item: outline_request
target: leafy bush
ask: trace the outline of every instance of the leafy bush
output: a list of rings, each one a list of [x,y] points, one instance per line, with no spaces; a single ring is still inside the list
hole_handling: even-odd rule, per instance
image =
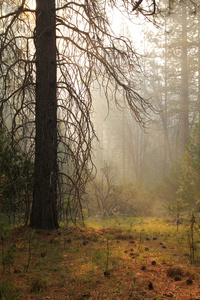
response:
[[[181,159],[177,159],[172,165],[167,175],[162,181],[160,184],[154,192],[156,196],[161,204],[165,213],[166,213],[166,209],[170,214],[176,215],[180,213],[184,210],[184,206],[182,202],[182,200],[177,197],[177,192],[179,188],[180,184],[181,173],[182,165],[182,161]]]
[[[176,214],[178,218],[180,213],[189,212],[200,212],[200,184],[199,186],[200,178],[200,129],[199,125],[197,125],[191,135],[189,143],[185,152],[182,158],[174,162],[168,174],[164,179],[157,190],[157,194],[163,202],[168,211]]]
[[[180,180],[180,184],[177,192],[177,196],[187,205],[189,209],[193,211],[198,212],[200,211],[200,184],[199,186],[200,178],[200,129],[199,125],[197,125],[191,136],[189,144],[182,161],[182,170]]]
[[[1,213],[9,217],[11,222],[11,216],[15,221],[17,216],[20,218],[23,214],[27,221],[30,209],[31,198],[33,186],[33,164],[31,160],[26,153],[22,152],[20,148],[15,142],[11,142],[3,129],[0,129],[0,213]]]

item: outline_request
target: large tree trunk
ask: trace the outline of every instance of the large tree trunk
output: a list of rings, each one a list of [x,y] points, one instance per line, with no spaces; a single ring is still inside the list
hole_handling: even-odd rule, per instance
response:
[[[57,111],[56,88],[56,43],[55,10],[55,0],[37,0],[36,3],[36,127],[35,150],[35,176],[33,202],[30,226],[43,229],[51,229],[58,228],[57,213],[57,140]]]

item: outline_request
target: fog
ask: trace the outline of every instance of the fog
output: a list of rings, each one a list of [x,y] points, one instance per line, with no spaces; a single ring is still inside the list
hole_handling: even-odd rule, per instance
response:
[[[115,95],[114,90],[110,86],[110,101],[109,106],[102,91],[99,92],[100,88],[94,88],[94,103],[93,122],[99,141],[94,141],[94,159],[97,170],[97,178],[103,178],[102,170],[106,166],[112,169],[114,174],[112,178],[115,185],[125,185],[129,184],[142,186],[148,193],[157,193],[157,197],[153,197],[152,202],[159,198],[159,210],[169,204],[168,193],[162,189],[163,182],[170,176],[174,164],[180,163],[177,168],[181,171],[181,160],[187,148],[195,127],[199,120],[200,58],[199,7],[190,5],[186,6],[179,3],[170,9],[163,4],[161,15],[155,19],[155,24],[145,22],[141,18],[140,25],[128,22],[118,17],[118,27],[114,18],[113,24],[120,34],[131,38],[137,53],[141,70],[136,75],[135,86],[139,94],[150,102],[153,107],[143,119],[144,124],[137,124],[124,101],[123,95]],[[176,199],[177,190],[173,197]]]

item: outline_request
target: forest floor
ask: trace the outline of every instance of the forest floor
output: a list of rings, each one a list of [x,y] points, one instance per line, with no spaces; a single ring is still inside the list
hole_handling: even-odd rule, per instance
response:
[[[90,224],[86,222],[86,228],[68,227],[63,226],[57,231],[36,231],[26,227],[20,227],[5,231],[1,243],[2,261],[0,267],[0,271],[2,275],[0,285],[0,299],[14,300],[19,299],[44,299],[97,300],[120,299],[124,300],[133,299],[179,299],[183,300],[190,299],[200,299],[200,235],[198,227],[192,232],[189,222],[179,226],[179,231],[177,232],[175,223],[169,219],[155,219],[151,218],[137,219],[122,219],[108,220],[103,223],[98,220]],[[193,258],[193,247],[195,258],[194,264],[190,263]],[[192,245],[192,233],[195,241]]]

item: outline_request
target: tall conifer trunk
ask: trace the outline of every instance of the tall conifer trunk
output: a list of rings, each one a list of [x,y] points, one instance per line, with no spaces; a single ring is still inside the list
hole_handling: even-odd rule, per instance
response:
[[[57,213],[57,130],[57,111],[56,88],[56,28],[55,24],[56,20],[55,13],[55,0],[36,0],[36,126],[35,149],[35,177],[33,203],[30,224],[33,227],[44,229],[51,229],[58,228]]]
[[[187,145],[189,137],[189,101],[188,80],[188,56],[187,51],[188,53],[187,40],[187,8],[185,4],[183,2],[182,7],[182,58],[181,73],[182,71],[181,78],[181,111],[182,117],[181,122],[182,120],[181,129],[181,146],[183,151],[185,150],[185,146]]]

